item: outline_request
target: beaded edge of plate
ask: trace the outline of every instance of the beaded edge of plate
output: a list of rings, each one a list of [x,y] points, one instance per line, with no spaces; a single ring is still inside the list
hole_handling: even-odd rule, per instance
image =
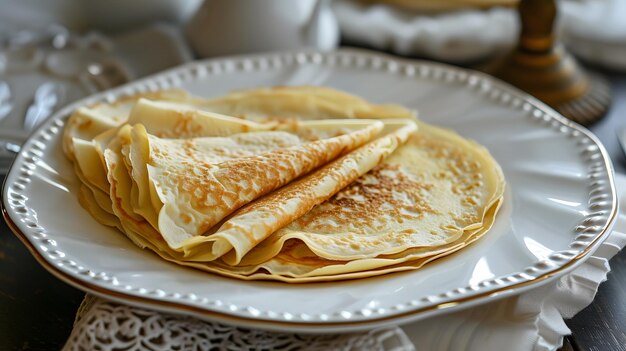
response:
[[[17,179],[7,187],[8,205],[27,229],[24,234],[48,262],[64,272],[92,282],[102,287],[107,286],[124,293],[142,297],[170,301],[246,318],[263,318],[271,321],[298,322],[353,322],[393,316],[397,314],[444,304],[451,304],[496,290],[512,289],[521,283],[532,281],[558,270],[575,259],[594,243],[607,230],[616,207],[611,169],[607,164],[600,146],[590,137],[569,121],[536,101],[486,75],[436,63],[405,60],[381,54],[364,52],[357,50],[340,50],[332,53],[305,51],[210,60],[188,64],[104,93],[98,94],[70,105],[58,112],[30,138],[8,176]],[[183,84],[208,77],[227,73],[277,69],[305,64],[371,69],[404,76],[463,85],[499,104],[524,111],[527,117],[535,122],[564,134],[575,140],[581,159],[588,166],[589,192],[588,208],[590,212],[572,231],[576,235],[568,250],[559,251],[520,272],[490,279],[435,295],[427,296],[386,307],[338,311],[332,314],[298,314],[276,311],[263,311],[251,306],[239,306],[223,301],[159,289],[151,290],[128,284],[122,284],[116,277],[105,272],[96,272],[73,260],[57,246],[56,242],[37,221],[36,212],[27,206],[27,197],[23,194],[27,189],[38,162],[47,146],[62,129],[66,118],[77,106],[101,101],[112,102],[122,97],[139,93],[179,87]]]

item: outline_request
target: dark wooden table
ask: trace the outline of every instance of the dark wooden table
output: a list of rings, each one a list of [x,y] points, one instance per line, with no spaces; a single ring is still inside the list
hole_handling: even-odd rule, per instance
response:
[[[0,221],[0,350],[59,350],[67,338],[71,329],[75,313],[83,297],[84,293],[60,281],[46,271],[38,264],[25,247],[9,229],[4,221]]]
[[[10,231],[4,222],[0,220],[0,350],[59,350],[70,333],[75,313],[83,297],[83,293],[61,282],[41,268],[23,245]],[[567,323],[574,333],[567,339],[563,350],[626,350],[626,249],[616,256],[611,262],[612,271],[609,275],[608,281],[602,284],[596,297],[592,304]],[[615,101],[607,117],[592,129],[605,144],[614,162],[616,171],[626,174],[626,159],[620,151],[615,136],[615,129],[626,125],[626,74],[611,74],[611,80],[614,91]],[[2,183],[5,177],[0,177]]]

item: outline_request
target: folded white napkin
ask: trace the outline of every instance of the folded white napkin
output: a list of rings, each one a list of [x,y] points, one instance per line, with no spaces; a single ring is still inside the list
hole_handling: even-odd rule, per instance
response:
[[[421,13],[383,4],[369,4],[353,0],[334,0],[333,10],[340,26],[341,34],[348,42],[367,45],[378,49],[395,52],[404,55],[417,55],[455,63],[469,62],[490,57],[514,46],[518,36],[519,24],[515,8],[497,7],[486,9],[462,9],[439,13]],[[615,69],[626,70],[626,23],[623,16],[626,12],[626,0],[560,0],[557,28],[563,41],[571,51],[589,61]]]
[[[594,254],[572,272],[556,280],[520,295],[461,311],[427,319],[398,328],[384,328],[362,333],[335,335],[300,335],[268,332],[231,327],[187,317],[157,312],[115,303],[88,295],[79,309],[73,330],[63,350],[145,350],[257,350],[306,350],[310,351],[335,350],[357,351],[384,350],[402,351],[417,350],[474,350],[478,351],[495,350],[555,350],[562,345],[563,337],[571,332],[562,319],[570,318],[592,302],[600,283],[604,281],[610,269],[608,261],[626,245],[626,211],[621,209],[614,230]],[[618,194],[626,196],[626,176],[616,175]]]

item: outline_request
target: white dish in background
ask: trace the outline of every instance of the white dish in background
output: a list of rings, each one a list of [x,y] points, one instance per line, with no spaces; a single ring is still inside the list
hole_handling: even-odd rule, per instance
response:
[[[189,44],[200,57],[211,57],[244,54],[259,52],[306,48],[322,50],[331,50],[337,47],[339,40],[339,32],[337,22],[331,9],[329,0],[302,0],[296,1],[270,0],[257,0],[253,2],[245,0],[210,0],[203,3],[186,25],[185,30]],[[221,33],[213,36],[212,33]],[[249,35],[254,32],[258,35]]]
[[[150,308],[181,313],[243,326],[303,332],[334,332],[358,330],[411,321],[482,303],[530,289],[565,273],[584,261],[608,234],[617,210],[612,166],[604,148],[591,133],[566,119],[533,98],[487,75],[435,63],[412,61],[356,50],[342,50],[334,53],[292,52],[228,58],[191,63],[80,101],[61,110],[30,138],[7,176],[3,196],[4,213],[13,229],[49,271],[72,285],[106,298]],[[418,109],[422,120],[451,129],[486,146],[503,168],[507,182],[504,204],[491,231],[481,240],[448,257],[436,261],[417,271],[343,282],[292,285],[272,282],[252,282],[229,279],[165,262],[152,253],[138,248],[120,233],[97,223],[79,206],[75,193],[78,183],[71,166],[62,153],[60,139],[65,119],[76,106],[101,100],[112,101],[127,94],[164,88],[181,87],[197,95],[208,97],[247,87],[303,84],[327,85],[359,95],[376,102],[392,102]]]

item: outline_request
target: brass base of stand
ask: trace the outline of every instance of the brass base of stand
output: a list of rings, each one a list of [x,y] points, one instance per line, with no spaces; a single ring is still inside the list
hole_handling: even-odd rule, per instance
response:
[[[610,88],[606,81],[598,76],[589,75],[571,56],[567,54],[561,46],[555,46],[555,48],[544,52],[527,51],[522,48],[518,48],[502,61],[494,71],[494,75],[514,85],[549,105],[568,118],[583,125],[589,125],[601,119],[606,113],[610,105]]]
[[[604,78],[596,75],[588,75],[589,84],[586,93],[577,98],[553,107],[557,110],[557,111],[569,119],[586,126],[590,125],[599,120],[605,116],[611,104],[611,97],[610,86]]]

